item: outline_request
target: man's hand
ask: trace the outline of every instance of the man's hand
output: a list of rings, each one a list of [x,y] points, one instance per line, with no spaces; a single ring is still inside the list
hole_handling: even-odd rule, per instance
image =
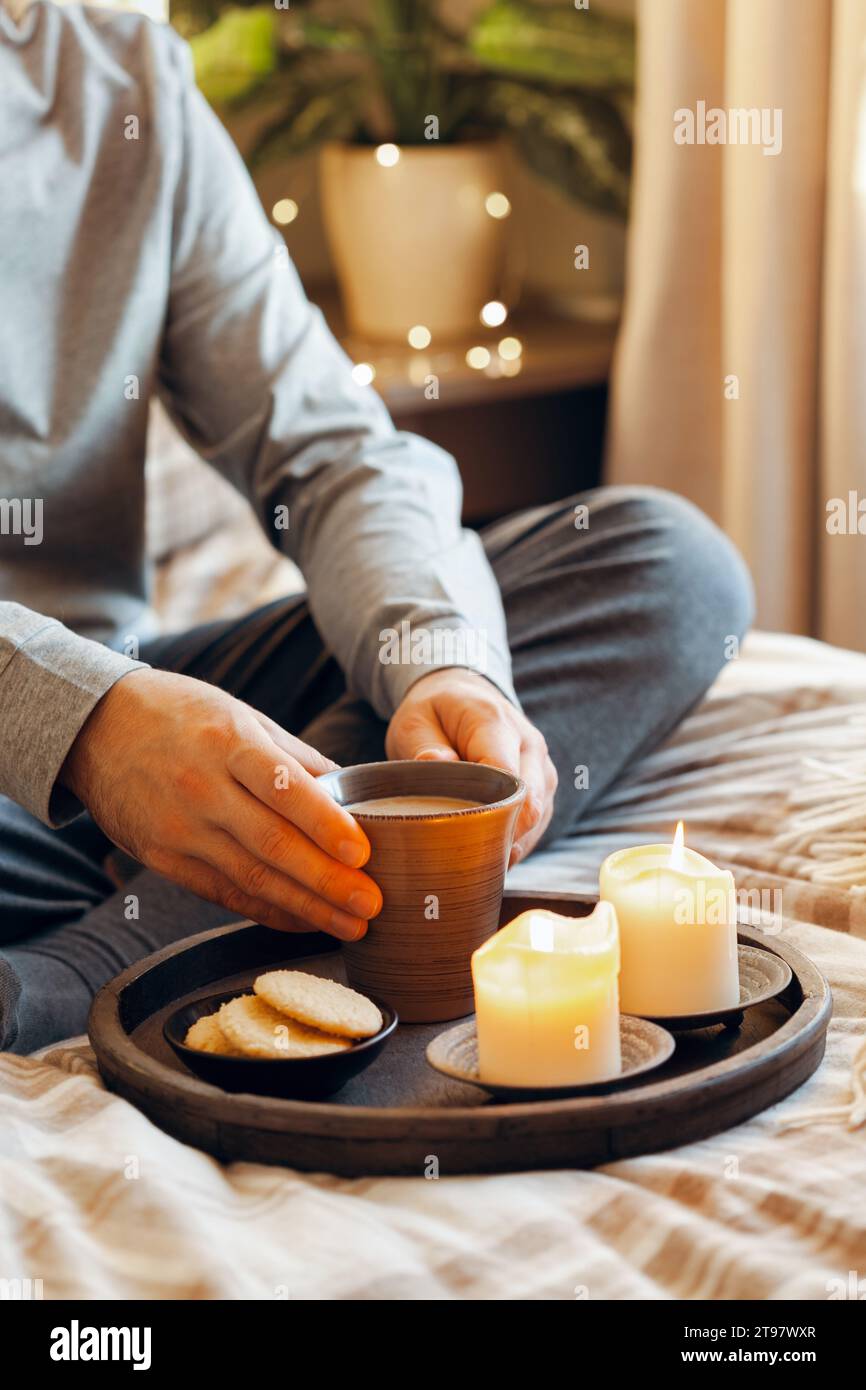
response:
[[[282,930],[300,931],[318,928],[346,940],[358,939],[382,906],[380,889],[359,867],[369,858],[370,844],[358,824],[314,780],[335,765],[252,708],[212,686],[185,676],[142,668],[122,678],[102,697],[77,737],[61,773],[61,780],[83,803],[108,837],[145,865],[232,912]]]
[[[542,735],[486,678],[468,669],[450,668],[430,672],[411,687],[390,721],[385,748],[390,759],[440,758],[490,764],[520,776],[526,782],[527,794],[515,832],[511,864],[527,856],[538,842],[551,819],[557,775]]]

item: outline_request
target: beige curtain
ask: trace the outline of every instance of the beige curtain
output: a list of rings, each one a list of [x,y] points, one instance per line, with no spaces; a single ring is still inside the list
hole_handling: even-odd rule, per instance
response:
[[[856,0],[642,0],[639,9],[639,80],[633,213],[629,236],[626,305],[613,376],[607,470],[608,482],[655,482],[692,498],[723,525],[744,552],[755,578],[760,626],[819,635],[832,643],[866,649],[866,515],[863,534],[828,534],[827,501],[866,496],[866,1]],[[781,109],[781,152],[764,155],[762,144],[680,144],[674,140],[675,112],[715,108]]]

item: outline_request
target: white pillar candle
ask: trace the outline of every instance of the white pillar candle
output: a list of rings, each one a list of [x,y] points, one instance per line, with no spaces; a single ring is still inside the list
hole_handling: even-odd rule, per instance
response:
[[[610,905],[599,903],[589,917],[569,918],[544,910],[526,911],[484,943],[471,957],[476,1009],[480,1080],[518,1086],[568,1086],[612,1078],[621,1072],[618,989],[619,945],[616,915]]]
[[[735,887],[732,873],[721,870],[699,853],[684,847],[681,822],[673,845],[648,845],[616,851],[605,860],[600,871],[600,897],[615,907],[619,924],[622,959],[620,982],[621,1007],[624,1013],[653,1017],[671,1017],[736,1007],[740,997],[738,971]]]

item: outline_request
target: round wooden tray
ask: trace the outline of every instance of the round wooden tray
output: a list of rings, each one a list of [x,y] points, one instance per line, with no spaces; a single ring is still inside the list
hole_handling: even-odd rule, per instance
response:
[[[340,978],[341,964],[335,942],[319,934],[292,936],[241,923],[190,937],[134,965],[98,992],[91,1011],[89,1032],[103,1080],[169,1133],[224,1160],[260,1161],[345,1175],[424,1175],[436,1161],[438,1174],[552,1167],[588,1167],[698,1140],[733,1126],[787,1096],[812,1074],[822,1058],[831,1007],[830,990],[822,975],[804,955],[781,939],[741,926],[739,940],[776,953],[792,968],[792,982],[779,997],[748,1010],[738,1031],[716,1027],[677,1036],[675,1055],[664,1066],[609,1094],[515,1103],[497,1101],[479,1089],[441,1076],[425,1062],[426,1045],[449,1024],[402,1025],[371,1067],[330,1100],[305,1102],[225,1092],[190,1075],[166,1044],[161,1028],[166,1015],[181,1003],[221,988],[247,987],[262,969],[304,958],[303,969]],[[534,905],[574,916],[587,915],[596,900],[563,893],[505,894],[500,920],[504,922]]]

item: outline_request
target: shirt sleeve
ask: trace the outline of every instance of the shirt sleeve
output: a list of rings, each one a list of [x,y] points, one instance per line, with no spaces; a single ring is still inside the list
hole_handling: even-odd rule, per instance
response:
[[[269,225],[238,151],[192,82],[187,46],[177,43],[176,59],[180,68],[179,115],[182,137],[175,198],[172,284],[160,366],[161,393],[169,411],[197,451],[249,498],[269,539],[296,562],[305,577],[313,619],[347,676],[350,689],[366,698],[383,718],[389,718],[410,686],[429,669],[460,665],[481,671],[515,702],[501,595],[477,535],[460,527],[462,488],[454,459],[432,443],[396,429],[376,392],[353,381],[350,362],[329,331],[320,311],[308,302],[280,235]]]
[[[14,602],[0,602],[0,793],[12,798],[45,823],[55,827],[69,821],[83,809],[79,801],[56,781],[72,743],[95,705],[119,678],[144,665],[94,641],[78,636],[59,622],[36,613]]]

